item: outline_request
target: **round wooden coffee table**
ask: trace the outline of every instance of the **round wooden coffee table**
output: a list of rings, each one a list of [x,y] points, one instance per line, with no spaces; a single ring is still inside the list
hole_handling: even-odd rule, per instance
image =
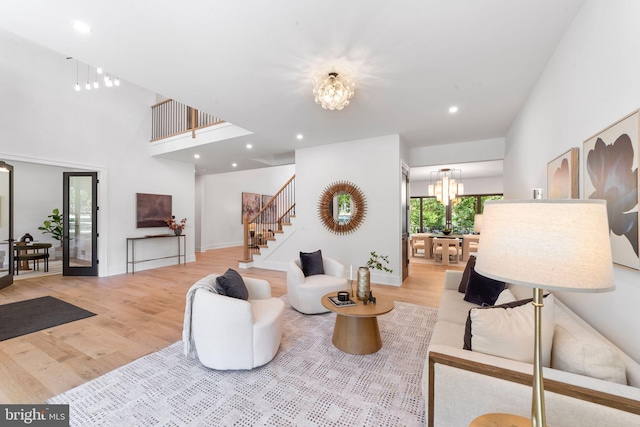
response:
[[[496,413],[486,414],[476,418],[471,423],[469,427],[527,427],[531,426],[531,420],[526,418],[510,414]]]
[[[362,301],[358,300],[354,297],[350,298],[358,305],[345,307],[337,307],[327,298],[330,296],[336,296],[335,292],[323,296],[321,301],[324,307],[337,314],[332,341],[335,347],[347,353],[354,354],[369,354],[377,352],[382,346],[381,338],[377,320],[377,316],[385,314],[394,309],[394,302],[383,297],[377,296],[377,303],[364,305]]]

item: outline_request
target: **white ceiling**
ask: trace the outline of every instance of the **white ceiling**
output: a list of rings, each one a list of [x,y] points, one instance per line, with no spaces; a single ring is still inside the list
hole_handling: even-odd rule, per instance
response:
[[[362,0],[339,1],[251,0],[153,0],[95,2],[83,0],[0,1],[0,27],[92,66],[100,66],[124,80],[215,115],[254,133],[250,136],[238,138],[208,148],[196,167],[209,169],[207,173],[232,171],[231,162],[237,162],[237,170],[266,166],[249,158],[284,158],[298,148],[397,133],[411,147],[504,137],[556,46],[584,0],[408,0],[399,2]],[[327,111],[314,103],[311,82],[316,73],[334,71],[351,73],[357,86],[352,103],[342,111]],[[79,34],[70,26],[73,20],[83,20],[94,29],[90,34]],[[460,108],[456,115],[447,112],[452,104]],[[191,158],[193,150],[175,158]],[[245,147],[248,141],[255,147],[249,152]],[[305,135],[302,141],[295,139],[298,133]]]

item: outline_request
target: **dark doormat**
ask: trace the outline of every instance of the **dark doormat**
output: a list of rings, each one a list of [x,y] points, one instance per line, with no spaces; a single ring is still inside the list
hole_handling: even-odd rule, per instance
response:
[[[29,300],[2,305],[0,305],[0,341],[6,340],[74,321],[93,316],[96,314],[53,297],[47,296]]]

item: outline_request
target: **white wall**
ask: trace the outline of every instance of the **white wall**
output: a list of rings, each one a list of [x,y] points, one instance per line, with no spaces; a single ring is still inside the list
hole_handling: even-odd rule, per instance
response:
[[[194,203],[194,180],[193,165],[149,157],[147,153],[151,124],[151,107],[156,101],[155,94],[123,81],[121,87],[77,92],[73,90],[76,79],[75,61],[65,59],[66,55],[48,50],[0,29],[0,92],[4,101],[0,104],[0,158],[27,163],[38,163],[77,169],[98,171],[101,181],[98,189],[100,204],[98,223],[100,235],[99,242],[100,276],[125,273],[125,261],[126,237],[165,233],[168,229],[136,229],[136,193],[172,194],[175,216],[189,218],[186,231],[188,259],[195,260],[193,235]],[[141,244],[137,254],[141,257],[166,255],[175,251],[174,239],[162,239],[149,244]],[[175,263],[175,259],[139,264],[140,269]],[[33,191],[36,198],[39,191],[36,187]]]
[[[38,229],[52,212],[55,207],[62,211],[62,203],[63,173],[72,169],[53,166],[21,162],[11,162],[14,168],[14,238],[17,240],[27,232],[38,242],[51,243],[54,247],[61,246],[60,242],[52,238],[50,234],[44,234]]]
[[[401,168],[400,163],[400,144],[398,134],[380,137],[296,150],[296,232],[271,255],[267,261],[284,269],[291,259],[298,257],[300,251],[309,252],[321,249],[323,254],[336,259],[348,267],[353,264],[354,271],[360,266],[365,265],[371,251],[388,256],[393,274],[371,270],[371,282],[400,286],[401,282],[400,187]],[[358,186],[366,198],[367,212],[362,225],[351,234],[337,235],[326,230],[318,217],[317,208],[318,200],[325,189],[336,181],[347,181]]]
[[[505,142],[504,138],[497,138],[495,139],[483,140],[428,146],[414,148],[410,150],[410,161],[409,166],[413,167],[457,163],[462,163],[495,160],[499,160],[504,158],[504,148]]]
[[[503,191],[503,177],[486,177],[488,178],[463,179],[465,194],[468,195],[496,194],[501,194]],[[428,180],[410,180],[410,187],[411,197],[424,197],[428,195],[427,191],[429,182]]]
[[[531,187],[546,187],[546,163],[571,148],[578,147],[582,150],[583,141],[640,107],[640,86],[637,81],[640,73],[640,1],[586,1],[560,43],[507,136],[504,169],[505,198],[531,198]],[[637,338],[637,332],[640,328],[640,312],[637,308],[640,297],[640,272],[615,266],[616,291],[603,294],[561,294],[560,298],[606,336],[640,362],[640,342]],[[581,152],[580,187],[584,175]]]
[[[201,234],[201,242],[198,250],[203,250],[243,245],[243,232],[241,208],[241,202],[242,192],[253,193],[272,196],[296,173],[295,165],[281,166],[202,176],[198,178],[199,183],[197,196],[202,207]]]

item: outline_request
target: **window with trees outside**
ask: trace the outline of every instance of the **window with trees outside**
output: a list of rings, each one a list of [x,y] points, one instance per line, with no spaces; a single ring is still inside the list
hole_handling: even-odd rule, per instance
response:
[[[433,197],[412,197],[410,204],[410,233],[438,231],[445,227],[446,208]],[[452,211],[452,223],[453,233],[462,234],[473,232],[475,215],[483,212],[484,204],[487,200],[500,200],[504,197],[499,194],[493,194],[491,195],[477,195],[461,196],[453,202]]]

